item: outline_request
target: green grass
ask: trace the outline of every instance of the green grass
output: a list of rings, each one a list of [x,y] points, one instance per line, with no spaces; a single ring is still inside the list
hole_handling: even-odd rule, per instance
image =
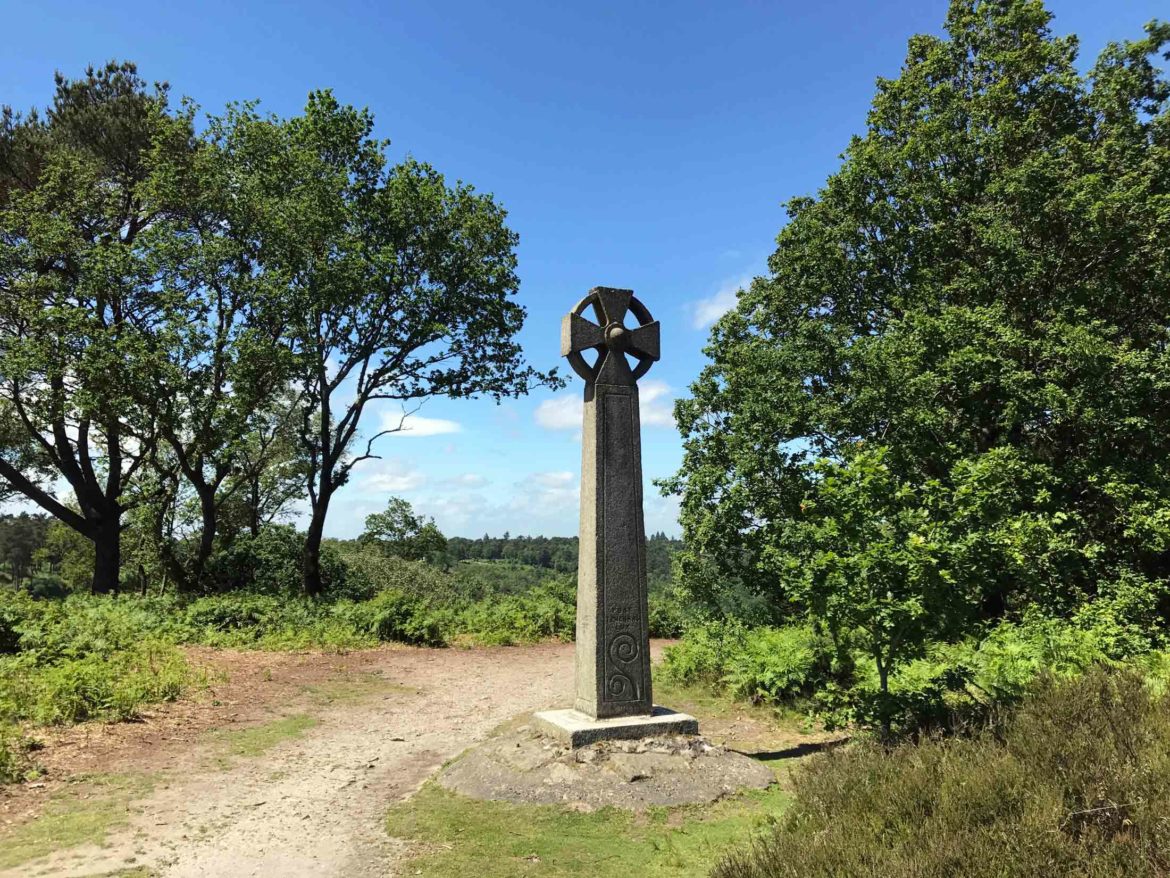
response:
[[[40,815],[33,820],[0,830],[0,869],[9,869],[61,850],[87,844],[101,844],[110,832],[129,822],[131,803],[145,795],[154,784],[153,776],[130,774],[81,776],[53,796]],[[116,874],[143,874],[133,872]]]
[[[304,686],[304,692],[315,705],[326,706],[337,704],[348,704],[362,701],[373,696],[406,695],[418,694],[419,689],[389,682],[381,674],[369,672],[356,672],[348,674],[341,678]]]
[[[219,745],[221,758],[231,757],[252,758],[259,756],[278,744],[301,736],[319,724],[319,718],[308,714],[294,714],[259,725],[234,730],[216,729],[208,733],[209,737]]]
[[[451,792],[431,782],[412,798],[392,808],[385,821],[389,835],[405,840],[414,856],[404,873],[435,878],[474,875],[478,878],[511,878],[515,876],[590,876],[594,878],[668,878],[706,874],[731,846],[742,846],[771,827],[785,813],[790,801],[786,782],[764,791],[748,791],[714,804],[652,809],[640,813],[610,808],[587,813],[559,806],[537,806],[473,800]],[[781,738],[790,742],[797,725],[794,718],[772,708],[738,702],[703,685],[685,685],[655,679],[655,701],[695,714],[712,727],[736,728],[740,734],[749,729],[758,748],[768,750]],[[779,780],[786,781],[794,759],[769,761]],[[521,717],[497,729],[497,734],[525,720]]]
[[[788,795],[779,788],[742,794],[709,806],[652,809],[642,814],[608,808],[587,814],[556,806],[534,806],[472,800],[429,783],[413,798],[391,809],[385,822],[390,836],[406,840],[416,857],[408,864],[408,874],[433,877],[513,878],[520,875],[607,878],[692,876],[705,873],[731,844],[743,843],[775,820],[788,807]]]

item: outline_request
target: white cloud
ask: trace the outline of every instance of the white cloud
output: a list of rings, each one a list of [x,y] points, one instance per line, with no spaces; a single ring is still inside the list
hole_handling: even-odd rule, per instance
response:
[[[531,474],[524,482],[518,484],[522,487],[530,483],[547,489],[559,489],[572,484],[574,477],[573,473],[568,471],[553,471],[551,472],[539,472]]]
[[[563,520],[579,509],[580,487],[578,476],[570,471],[532,472],[515,485],[515,492],[508,502],[509,511],[523,520],[539,523]]]
[[[582,423],[582,410],[583,402],[578,388],[571,388],[569,392],[540,402],[535,411],[535,419],[537,424],[547,429],[558,430],[580,430]]]
[[[476,473],[464,473],[445,479],[446,483],[463,487],[479,487],[487,484],[487,480],[483,475]]]
[[[534,414],[537,424],[545,429],[581,432],[584,400],[576,393],[567,393],[539,402]],[[673,410],[673,400],[670,386],[661,380],[647,379],[639,382],[640,414],[642,427],[674,427]]]
[[[673,415],[673,399],[671,395],[671,387],[663,381],[650,379],[642,381],[639,385],[640,411],[640,417],[642,426],[674,427],[675,423]]]
[[[372,465],[360,464],[362,475],[359,487],[362,492],[395,494],[414,491],[426,484],[426,475],[401,460],[391,458],[386,460],[371,461]]]
[[[697,329],[703,329],[712,324],[728,311],[736,306],[738,291],[749,286],[753,278],[749,273],[736,278],[729,279],[722,284],[715,293],[708,297],[700,299],[690,304],[693,326]]]
[[[399,412],[385,412],[382,416],[380,430],[395,430],[394,436],[419,437],[424,437],[462,432],[462,425],[456,421],[445,419],[425,417],[417,414],[410,414],[405,416]]]

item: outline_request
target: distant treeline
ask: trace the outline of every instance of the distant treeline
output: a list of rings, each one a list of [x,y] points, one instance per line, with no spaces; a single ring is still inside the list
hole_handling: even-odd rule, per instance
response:
[[[578,537],[514,536],[506,533],[501,537],[484,536],[476,539],[449,537],[447,541],[447,556],[453,560],[494,560],[507,561],[564,572],[576,572],[578,560]],[[668,579],[671,574],[671,558],[682,546],[682,542],[659,532],[650,536],[647,541],[647,566],[649,579]]]
[[[6,574],[13,584],[20,586],[38,562],[53,566],[59,560],[51,550],[46,551],[47,536],[52,518],[46,515],[22,513],[18,515],[0,515],[0,574]]]

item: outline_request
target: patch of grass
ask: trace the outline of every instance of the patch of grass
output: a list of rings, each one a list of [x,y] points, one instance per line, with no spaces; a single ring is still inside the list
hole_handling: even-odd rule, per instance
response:
[[[222,747],[222,756],[252,758],[261,755],[281,742],[297,738],[320,723],[318,718],[308,714],[294,714],[259,725],[235,730],[215,729],[208,734]]]
[[[536,806],[472,800],[429,783],[414,797],[390,810],[385,823],[390,836],[406,840],[417,854],[409,865],[409,873],[432,878],[513,878],[524,875],[548,877],[589,875],[595,878],[627,878],[631,875],[659,878],[693,876],[709,869],[729,845],[746,842],[753,834],[772,824],[788,805],[788,795],[778,788],[742,794],[711,805],[653,809],[640,813],[611,809],[583,813],[556,806]]]
[[[153,776],[136,774],[82,776],[53,796],[40,815],[33,820],[0,830],[0,869],[9,869],[61,850],[88,844],[101,844],[111,831],[125,824],[131,818],[130,804],[148,793],[154,783]],[[144,874],[132,871],[125,875]]]
[[[389,682],[381,674],[369,672],[358,672],[349,674],[317,684],[307,685],[304,690],[314,704],[326,705],[358,702],[376,695],[401,695],[418,694],[418,689]]]

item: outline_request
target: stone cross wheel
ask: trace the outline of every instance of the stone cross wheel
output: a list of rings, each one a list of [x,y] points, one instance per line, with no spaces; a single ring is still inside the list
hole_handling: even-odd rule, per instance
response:
[[[575,372],[589,384],[630,386],[647,373],[654,362],[660,359],[660,325],[630,290],[602,287],[597,287],[581,300],[566,317],[562,327],[562,352]],[[597,351],[598,357],[591,366],[582,354],[589,350]],[[625,326],[626,313],[632,313],[638,324],[630,329]],[[596,319],[596,324],[583,315],[591,306]],[[631,368],[625,354],[635,357],[637,364]]]

